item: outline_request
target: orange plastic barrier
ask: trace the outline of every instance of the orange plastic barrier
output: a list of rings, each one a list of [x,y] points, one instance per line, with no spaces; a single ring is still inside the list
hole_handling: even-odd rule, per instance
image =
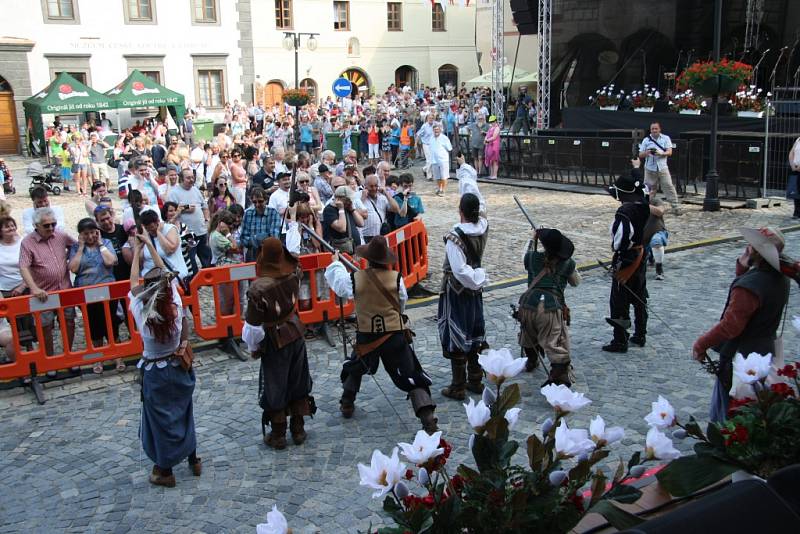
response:
[[[0,318],[6,318],[12,330],[16,361],[0,364],[0,380],[7,380],[138,355],[142,350],[142,342],[128,309],[129,281],[68,289],[50,293],[44,303],[30,296],[0,299]],[[203,269],[190,282],[190,295],[182,295],[183,305],[189,307],[194,320],[194,332],[201,338],[207,340],[222,340],[240,335],[243,326],[242,303],[238,288],[239,283],[255,278],[255,263]],[[428,266],[427,244],[428,240],[426,230],[421,221],[415,221],[387,235],[389,246],[398,254],[398,263],[393,267],[401,273],[408,288],[426,277]],[[328,253],[301,255],[300,260],[304,280],[310,285],[310,309],[299,311],[300,319],[306,324],[313,324],[340,317],[340,308],[332,289],[325,295],[320,295],[318,275],[331,263],[332,255]],[[67,333],[64,315],[68,308],[76,308],[76,322],[83,321],[85,349],[78,349],[66,347]],[[52,328],[58,328],[63,346],[61,351],[52,355],[46,355],[41,315],[50,312],[57,314]],[[114,341],[111,315],[116,313],[118,301],[123,304],[131,339],[123,342]],[[106,331],[101,334],[89,332],[88,305],[101,304],[105,317]],[[31,316],[34,327],[33,336],[39,343],[21,338],[16,319]],[[200,292],[204,288],[212,288],[214,309],[213,322],[209,323],[209,314],[202,309]],[[221,293],[226,293],[226,301],[232,302],[231,313],[223,314]],[[354,303],[348,300],[343,307],[344,315],[354,313]],[[103,345],[93,347],[92,336],[106,339]]]
[[[426,229],[422,221],[416,220],[390,233],[385,236],[388,244],[398,257],[398,261],[393,268],[401,273],[406,287],[409,288],[420,282],[427,276],[428,266],[428,237]]]

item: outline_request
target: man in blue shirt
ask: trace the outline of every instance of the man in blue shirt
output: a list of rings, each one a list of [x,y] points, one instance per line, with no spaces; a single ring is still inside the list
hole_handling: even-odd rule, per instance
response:
[[[300,149],[310,154],[313,154],[313,129],[311,125],[308,120],[308,118],[304,116],[301,120],[300,131]]]
[[[255,261],[261,246],[262,241],[268,237],[279,237],[282,223],[282,219],[277,210],[267,207],[266,192],[262,188],[255,186],[251,192],[250,197],[252,206],[246,209],[242,220],[241,227],[240,245],[245,248],[245,262]]]
[[[396,193],[394,199],[400,208],[401,213],[404,203],[406,206],[406,216],[401,216],[398,214],[394,214],[393,227],[397,229],[420,217],[425,211],[421,198],[413,192],[414,182],[414,178],[412,174],[408,173],[404,173],[400,175],[401,192]]]

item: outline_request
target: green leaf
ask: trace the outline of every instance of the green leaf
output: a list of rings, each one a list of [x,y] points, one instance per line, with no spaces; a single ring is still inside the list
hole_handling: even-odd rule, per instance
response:
[[[462,464],[457,467],[457,473],[463,478],[468,481],[477,479],[480,475],[478,472],[467,466]]]
[[[720,449],[724,448],[724,438],[721,433],[718,425],[713,422],[709,423],[706,431],[709,442],[716,448]]]
[[[529,459],[529,464],[532,470],[537,471],[541,471],[542,467],[542,461],[546,453],[545,447],[541,440],[535,435],[530,435],[527,440],[527,451]]]
[[[621,458],[618,465],[618,466],[615,472],[613,480],[613,484],[617,484],[623,477],[625,473],[625,467],[623,462]]]
[[[605,499],[610,499],[625,504],[630,504],[637,501],[641,497],[642,492],[633,486],[626,484],[617,484],[610,489],[604,496]]]
[[[503,416],[507,410],[513,407],[519,402],[521,397],[520,393],[519,384],[515,383],[505,388],[502,392],[497,403],[497,408],[500,415]]]
[[[696,420],[693,416],[690,416],[689,423],[685,424],[684,427],[688,435],[692,436],[698,439],[705,439],[705,436]]]
[[[570,481],[578,483],[581,485],[588,479],[591,471],[591,465],[589,461],[581,461],[574,467],[569,471],[568,476]]]
[[[605,491],[605,487],[607,478],[601,469],[598,469],[595,474],[591,486],[591,495],[590,506],[594,504],[601,499]]]
[[[473,447],[473,455],[475,459],[478,470],[482,473],[495,467],[496,449],[494,441],[485,436],[475,435]]]
[[[599,449],[594,451],[590,457],[589,462],[593,465],[601,460],[606,458],[611,452],[607,449]]]
[[[504,416],[500,415],[496,415],[491,417],[484,427],[485,435],[490,439],[496,442],[503,442],[508,439],[508,423]]]
[[[632,467],[639,465],[641,462],[641,452],[637,451],[630,458],[627,466],[629,471]]]
[[[511,459],[516,452],[519,445],[517,441],[508,441],[501,447],[500,452],[500,458],[499,458],[501,465],[506,466],[510,463]]]
[[[601,514],[615,529],[622,530],[632,528],[642,523],[642,519],[628,512],[621,509],[608,500],[601,500],[588,510],[590,512]]]
[[[681,497],[689,495],[724,478],[728,475],[739,469],[737,466],[725,463],[711,456],[706,455],[700,456],[691,455],[682,457],[672,461],[656,475],[662,487],[674,497]]]

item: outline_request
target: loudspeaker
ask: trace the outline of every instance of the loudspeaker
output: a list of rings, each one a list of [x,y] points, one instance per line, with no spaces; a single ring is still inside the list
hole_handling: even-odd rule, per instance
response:
[[[525,35],[536,34],[538,30],[538,0],[510,0],[510,5],[514,21],[520,34]]]
[[[727,487],[682,506],[671,512],[643,523],[632,529],[626,530],[622,534],[672,534],[678,532],[682,534],[706,534],[710,532],[722,532],[730,534],[750,534],[756,532],[800,532],[800,518],[792,508],[774,489],[763,482],[749,480],[731,484]],[[743,510],[757,510],[757,513],[744,513]],[[797,491],[794,485],[791,491]]]

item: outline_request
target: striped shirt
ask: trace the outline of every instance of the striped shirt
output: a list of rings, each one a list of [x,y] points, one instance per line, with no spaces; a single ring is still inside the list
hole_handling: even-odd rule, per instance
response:
[[[32,232],[24,237],[21,243],[19,265],[29,269],[34,281],[40,289],[47,291],[54,291],[72,287],[67,266],[67,253],[69,248],[78,242],[72,237],[59,229],[50,238],[45,239],[36,231]]]

